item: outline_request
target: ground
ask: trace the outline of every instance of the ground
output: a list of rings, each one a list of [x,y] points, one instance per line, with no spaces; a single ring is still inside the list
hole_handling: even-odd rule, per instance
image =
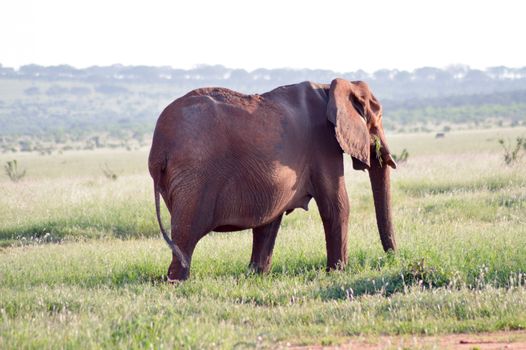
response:
[[[478,333],[476,334],[455,334],[435,336],[417,336],[413,335],[399,336],[359,337],[354,337],[339,345],[335,346],[312,345],[306,346],[296,346],[286,343],[283,347],[293,350],[329,350],[342,349],[365,350],[388,349],[461,349],[472,350],[477,349],[481,350],[520,349],[526,349],[526,331],[510,331],[508,332]]]

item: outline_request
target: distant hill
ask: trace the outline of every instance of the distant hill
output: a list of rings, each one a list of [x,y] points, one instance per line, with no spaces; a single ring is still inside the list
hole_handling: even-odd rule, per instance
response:
[[[526,68],[493,67],[483,71],[470,68],[464,65],[454,65],[444,69],[429,67],[422,67],[410,72],[406,71],[382,69],[372,73],[361,71],[341,73],[328,70],[294,69],[257,69],[251,72],[241,69],[233,69],[218,65],[213,66],[203,65],[190,70],[176,69],[169,67],[130,66],[116,65],[102,67],[96,66],[80,69],[65,65],[47,67],[33,64],[22,66],[17,70],[0,65],[0,79],[26,79],[51,82],[66,81],[76,81],[94,84],[162,84],[166,85],[177,84],[183,91],[203,86],[223,86],[249,93],[266,91],[278,86],[308,80],[319,82],[329,82],[337,76],[351,80],[367,80],[381,98],[400,99],[426,98],[470,94],[481,94],[526,89]]]
[[[15,69],[0,65],[0,146],[11,149],[18,138],[30,138],[60,142],[64,140],[75,140],[80,141],[106,135],[119,139],[147,140],[151,135],[157,116],[169,102],[194,88],[206,86],[221,86],[247,93],[264,92],[279,86],[308,80],[327,83],[336,77],[367,81],[384,107],[384,125],[391,131],[421,131],[430,130],[429,125],[440,125],[460,123],[514,125],[526,124],[526,68],[493,67],[486,70],[475,70],[463,65],[451,66],[445,69],[423,67],[410,72],[384,69],[371,73],[363,71],[340,73],[327,70],[259,69],[250,72],[240,69],[232,69],[221,66],[201,66],[188,70],[160,67],[114,65],[103,67],[95,66],[83,69],[78,69],[67,65],[53,66],[28,65]]]

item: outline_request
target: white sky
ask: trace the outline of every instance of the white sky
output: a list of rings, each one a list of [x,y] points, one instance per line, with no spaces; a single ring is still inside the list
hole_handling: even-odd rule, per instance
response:
[[[526,66],[526,1],[516,0],[481,1],[445,0],[326,1],[261,0],[255,1],[201,0],[167,1],[157,0],[135,1],[97,0],[82,1],[68,0],[6,0],[0,7],[0,63],[5,66],[17,67],[29,63],[45,65],[69,64],[78,67],[119,63],[130,65],[166,65],[178,68],[190,68],[199,64],[220,64],[233,68],[322,68],[343,72],[361,69],[372,71],[382,68],[412,69],[423,66],[445,67],[450,64],[469,64],[473,69],[501,65],[513,67]]]

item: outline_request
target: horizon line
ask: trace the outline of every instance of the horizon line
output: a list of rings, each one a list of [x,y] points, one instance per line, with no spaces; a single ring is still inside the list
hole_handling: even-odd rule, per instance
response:
[[[343,71],[325,68],[310,68],[306,67],[302,68],[286,67],[287,66],[271,68],[261,67],[250,69],[236,67],[232,67],[219,63],[214,64],[202,63],[196,64],[188,68],[179,67],[168,65],[129,64],[120,63],[104,64],[96,64],[85,66],[77,66],[66,63],[46,65],[36,63],[32,63],[10,66],[3,65],[0,60],[0,68],[10,68],[18,72],[23,66],[36,66],[48,68],[51,67],[69,67],[78,70],[82,70],[97,67],[140,67],[163,68],[169,68],[175,70],[193,70],[205,67],[221,67],[230,70],[243,70],[250,73],[260,70],[279,70],[302,71],[328,71],[336,73],[345,73],[358,72],[373,73],[383,71],[413,72],[425,68],[433,68],[443,70],[447,70],[451,68],[462,68],[466,70],[475,70],[486,71],[493,68],[522,69],[526,68],[526,65],[522,66],[508,66],[504,65],[488,66],[482,69],[480,68],[472,68],[469,64],[459,63],[452,63],[442,67],[429,65],[424,65],[416,67],[410,70],[397,68],[382,68],[374,70],[370,70],[360,69]]]

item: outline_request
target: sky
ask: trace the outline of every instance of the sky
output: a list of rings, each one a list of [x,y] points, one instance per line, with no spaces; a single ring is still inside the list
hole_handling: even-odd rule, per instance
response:
[[[453,64],[465,64],[478,69],[502,65],[513,67],[526,67],[526,1],[516,0],[481,1],[443,0],[435,1],[383,0],[373,1],[305,0],[301,1],[285,0],[245,1],[213,0],[172,1],[154,0],[141,1],[99,0],[80,1],[70,0],[7,0],[0,7],[0,65],[12,67],[33,63],[43,65],[68,64],[78,68],[90,66],[115,64],[165,66],[188,69],[202,64],[219,64],[232,68],[254,69],[263,68],[328,69],[339,72],[362,70],[370,72],[380,69],[412,70],[419,67],[430,66],[443,68]]]

